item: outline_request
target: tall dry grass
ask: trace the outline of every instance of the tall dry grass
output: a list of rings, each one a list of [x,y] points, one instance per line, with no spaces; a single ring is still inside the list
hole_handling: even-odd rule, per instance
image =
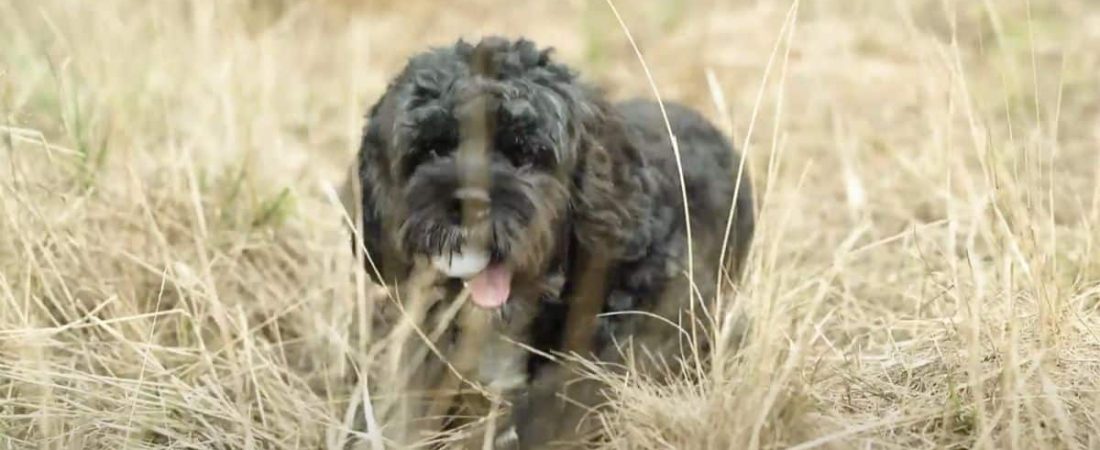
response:
[[[696,105],[726,129],[748,156],[759,196],[760,225],[747,280],[724,300],[750,325],[744,347],[720,346],[714,368],[699,382],[660,387],[635,378],[615,379],[613,407],[603,416],[612,448],[1100,448],[1100,232],[1100,102],[1100,7],[1087,0],[912,0],[696,1],[616,2],[663,96]],[[7,448],[311,448],[384,443],[374,427],[359,427],[356,410],[400,399],[392,385],[365,377],[380,356],[369,316],[384,294],[364,284],[350,256],[340,210],[326,195],[354,154],[365,109],[412,51],[490,32],[533,36],[618,97],[650,94],[649,82],[605,1],[417,3],[285,0],[273,1],[0,0],[0,446]]]

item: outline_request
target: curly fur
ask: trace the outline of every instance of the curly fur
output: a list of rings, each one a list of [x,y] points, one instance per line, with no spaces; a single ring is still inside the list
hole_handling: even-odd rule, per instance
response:
[[[651,316],[678,321],[688,308],[688,248],[679,173],[660,110],[654,102],[636,100],[614,105],[531,41],[490,37],[474,45],[461,41],[414,56],[370,111],[359,154],[358,178],[361,185],[363,243],[370,261],[368,269],[378,282],[402,283],[422,258],[458,251],[465,242],[477,241],[490,247],[493,259],[515,267],[512,296],[492,326],[493,332],[543,351],[577,350],[606,361],[619,361],[619,344],[629,341],[646,347],[648,353],[672,359],[678,351],[677,331]],[[736,200],[734,185],[739,157],[725,138],[699,114],[681,105],[665,104],[680,148],[694,243],[694,283],[703,298],[713,298],[728,210],[736,207],[733,238],[726,257],[728,273],[739,275],[754,228],[750,183],[744,181]],[[530,448],[572,434],[584,410],[558,399],[568,377],[560,368],[518,348],[512,351],[484,352],[480,366],[501,366],[492,359],[523,361],[522,383],[507,386],[520,446]],[[489,193],[489,219],[480,225],[466,225],[467,205],[452,195],[467,183],[480,183]],[[598,386],[588,386],[579,400],[583,406],[598,403]],[[488,384],[502,374],[482,373],[471,377]],[[635,314],[596,314],[633,311],[651,312],[650,318]],[[460,286],[452,281],[449,294],[456,295]]]

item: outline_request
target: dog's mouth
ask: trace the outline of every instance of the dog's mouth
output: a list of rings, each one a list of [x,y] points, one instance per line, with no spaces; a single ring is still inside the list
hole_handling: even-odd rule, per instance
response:
[[[555,208],[562,204],[552,187],[541,187],[536,184],[542,178],[524,179],[512,174],[497,174],[491,188],[468,188],[447,172],[432,172],[436,166],[425,166],[406,188],[407,214],[396,235],[397,245],[409,254],[429,258],[433,267],[453,282],[462,279],[469,291],[471,301],[481,308],[494,309],[504,307],[509,300],[513,279],[538,272],[555,230]]]
[[[446,276],[465,280],[471,296],[471,300],[475,305],[487,309],[494,309],[502,307],[509,299],[513,272],[507,263],[494,260],[487,250],[470,246],[464,246],[460,251],[444,255],[439,255],[432,257],[432,263],[434,267]]]

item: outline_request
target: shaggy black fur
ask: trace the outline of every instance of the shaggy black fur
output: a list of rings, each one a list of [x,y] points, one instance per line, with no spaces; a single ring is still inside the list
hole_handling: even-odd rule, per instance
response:
[[[474,240],[491,248],[493,261],[508,264],[515,269],[512,297],[504,308],[526,312],[506,315],[500,331],[544,351],[575,350],[608,361],[621,361],[619,346],[627,341],[646,346],[647,353],[670,359],[679,352],[679,331],[657,319],[638,314],[595,315],[640,310],[680,323],[688,308],[688,250],[680,180],[672,147],[657,103],[637,100],[614,105],[532,42],[493,37],[473,45],[460,41],[452,47],[434,49],[413,57],[371,111],[361,146],[358,177],[362,187],[363,235],[370,262],[368,269],[378,282],[399,283],[408,277],[416,259],[455,251]],[[746,176],[735,200],[735,177],[740,158],[725,138],[698,113],[677,104],[665,104],[680,149],[694,243],[694,282],[703,299],[713,299],[730,206],[736,209],[724,271],[736,277],[741,271],[754,227],[750,184]],[[514,421],[521,445],[528,449],[573,432],[583,410],[556,399],[568,377],[536,356],[528,356],[528,386],[514,392]],[[488,199],[456,195],[458,189],[472,185],[488,193]],[[597,387],[588,387],[579,400],[591,406],[598,401]]]

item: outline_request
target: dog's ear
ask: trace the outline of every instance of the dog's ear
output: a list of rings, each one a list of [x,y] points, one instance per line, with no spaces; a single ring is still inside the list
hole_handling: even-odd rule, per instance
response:
[[[356,181],[358,185],[361,226],[357,235],[362,239],[354,243],[357,252],[365,250],[364,259],[366,271],[376,283],[387,284],[404,277],[408,270],[408,263],[396,249],[391,227],[386,224],[392,220],[393,207],[387,199],[392,185],[387,148],[393,140],[392,132],[395,116],[395,100],[393,95],[386,94],[370,109],[359,150]]]
[[[653,239],[653,231],[647,222],[653,209],[655,183],[652,172],[639,150],[629,142],[622,119],[608,104],[597,102],[584,122],[580,134],[577,167],[575,173],[573,206],[576,238],[587,248],[615,259],[632,259],[642,256]]]

